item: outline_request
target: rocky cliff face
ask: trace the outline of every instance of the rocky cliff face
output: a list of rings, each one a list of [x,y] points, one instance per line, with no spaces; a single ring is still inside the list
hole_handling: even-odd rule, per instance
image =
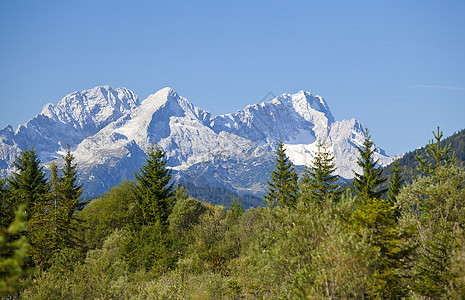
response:
[[[87,195],[102,193],[125,178],[133,178],[134,171],[145,162],[145,152],[151,143],[160,145],[167,152],[168,164],[173,170],[178,181],[187,181],[203,185],[226,187],[237,191],[260,195],[265,191],[266,181],[274,164],[274,151],[277,141],[283,140],[289,157],[297,165],[310,165],[317,138],[324,139],[334,152],[339,175],[345,178],[351,178],[353,169],[357,170],[356,160],[357,154],[356,146],[361,145],[365,137],[362,125],[357,120],[335,121],[324,98],[302,91],[292,95],[284,94],[270,101],[248,106],[232,114],[213,116],[208,112],[198,108],[169,88],[165,88],[149,96],[141,104],[133,92],[124,88],[114,90],[105,86],[81,92],[72,93],[61,100],[57,105],[47,104],[42,112],[14,132],[10,125],[0,131],[0,166],[3,176],[11,172],[14,157],[27,147],[34,146],[45,165],[54,160],[58,162],[67,144],[72,147],[80,172],[81,180],[85,185]],[[382,165],[388,164],[390,159],[382,150],[378,150],[376,155]]]

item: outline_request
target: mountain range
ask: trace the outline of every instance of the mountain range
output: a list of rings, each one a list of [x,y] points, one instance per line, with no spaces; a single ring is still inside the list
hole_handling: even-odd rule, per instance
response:
[[[270,101],[248,106],[234,113],[216,116],[194,105],[170,88],[161,89],[141,102],[135,93],[125,88],[112,89],[108,86],[101,86],[88,90],[69,94],[56,104],[46,104],[40,113],[15,130],[9,125],[0,131],[0,175],[7,176],[14,170],[13,162],[23,149],[33,146],[46,170],[51,162],[61,163],[68,144],[73,151],[80,175],[79,179],[85,185],[85,196],[93,196],[105,192],[125,178],[132,179],[136,170],[145,162],[145,153],[151,144],[157,144],[165,150],[168,163],[177,182],[187,182],[195,185],[228,188],[240,194],[263,195],[274,164],[276,143],[280,140],[284,142],[287,155],[300,170],[311,162],[317,139],[324,139],[334,154],[338,175],[348,180],[354,176],[352,170],[359,171],[356,162],[358,153],[356,147],[361,145],[366,137],[363,127],[356,119],[339,121],[335,120],[326,102],[322,97],[303,91],[293,94],[283,94]],[[382,149],[376,148],[375,156],[383,167],[392,161]]]

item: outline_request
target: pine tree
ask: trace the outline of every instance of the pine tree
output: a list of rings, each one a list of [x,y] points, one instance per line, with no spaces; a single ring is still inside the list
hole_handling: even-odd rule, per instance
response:
[[[324,141],[318,140],[317,145],[317,150],[310,167],[306,168],[301,183],[307,191],[307,197],[313,201],[316,201],[320,206],[324,206],[328,199],[337,199],[339,195],[339,183],[336,183],[339,177],[337,175],[333,175],[336,170],[336,167],[334,161],[334,157],[328,148]]]
[[[404,182],[402,178],[401,172],[402,168],[399,164],[399,162],[397,158],[396,157],[390,168],[392,172],[392,176],[389,179],[389,188],[388,186],[387,200],[393,207],[396,201],[396,198],[399,193]]]
[[[30,149],[25,149],[20,156],[16,158],[14,165],[17,170],[8,180],[8,183],[12,191],[12,196],[15,200],[16,204],[22,203],[26,204],[26,211],[28,220],[32,216],[36,207],[40,207],[45,195],[48,191],[47,181],[39,160],[33,147]]]
[[[441,166],[448,167],[452,165],[456,162],[455,153],[451,149],[451,144],[441,148],[441,140],[443,136],[443,132],[441,132],[438,125],[437,132],[438,133],[432,132],[435,140],[431,139],[426,147],[426,154],[427,158],[425,158],[421,155],[416,154],[415,159],[419,162],[418,170],[428,175],[432,175],[437,168]]]
[[[382,168],[379,166],[377,167],[378,160],[375,160],[374,156],[375,150],[374,145],[368,130],[366,128],[366,136],[362,147],[357,147],[360,156],[358,158],[357,165],[361,167],[362,171],[360,174],[354,171],[354,177],[351,188],[355,195],[362,199],[380,199],[386,191],[386,189],[380,187],[385,183],[386,179],[382,177]]]
[[[137,185],[136,189],[139,201],[139,205],[142,216],[142,220],[143,224],[153,224],[159,221],[163,226],[167,224],[168,217],[170,214],[174,205],[173,184],[171,181],[171,171],[166,166],[165,153],[161,147],[157,147],[151,146],[148,150],[146,161],[146,164],[140,168],[140,172],[135,174]]]
[[[285,153],[284,145],[282,141],[279,141],[276,153],[277,157],[276,158],[275,170],[271,170],[271,181],[267,181],[268,189],[267,193],[264,197],[264,200],[268,207],[272,208],[278,205],[285,207],[295,207],[298,196],[298,188],[297,184],[298,178],[296,171],[292,163],[288,158]]]

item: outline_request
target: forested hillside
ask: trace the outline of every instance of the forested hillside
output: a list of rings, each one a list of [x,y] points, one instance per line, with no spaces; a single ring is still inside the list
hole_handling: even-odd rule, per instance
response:
[[[81,209],[77,200],[83,189],[76,182],[77,170],[70,152],[65,155],[65,168],[53,166],[51,180],[46,180],[33,148],[26,150],[16,160],[17,172],[0,185],[0,254],[0,296],[12,299],[287,299],[403,299],[465,299],[465,169],[454,161],[452,151],[438,139],[432,141],[419,164],[420,172],[412,182],[403,185],[399,168],[395,168],[392,176],[385,178],[377,165],[370,135],[367,131],[357,162],[362,171],[355,174],[350,190],[341,191],[335,171],[334,156],[324,142],[319,141],[312,165],[300,176],[288,157],[283,142],[278,144],[275,162],[262,207],[245,209],[239,199],[230,199],[228,207],[203,202],[189,196],[185,188],[173,182],[163,149],[155,146],[149,149],[145,164],[141,166],[134,181],[124,181]]]
[[[426,146],[413,151],[408,152],[404,155],[398,160],[399,164],[402,168],[402,172],[404,179],[410,182],[412,178],[412,175],[419,175],[420,173],[417,169],[419,165],[418,161],[415,159],[416,155],[420,155],[425,156],[426,152]],[[446,145],[450,145],[452,151],[454,151],[458,163],[465,163],[465,129],[464,129],[446,138],[441,141],[441,147],[445,147]],[[390,166],[385,168],[385,172],[386,176],[391,175]]]

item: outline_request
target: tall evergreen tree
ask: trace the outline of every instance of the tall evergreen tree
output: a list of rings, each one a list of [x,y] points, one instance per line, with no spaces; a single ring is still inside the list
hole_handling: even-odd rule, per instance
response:
[[[64,167],[62,170],[63,175],[60,179],[61,192],[64,198],[65,203],[68,208],[68,211],[71,216],[76,210],[82,208],[79,202],[79,198],[83,192],[82,184],[78,184],[78,176],[77,167],[74,163],[73,165],[74,157],[72,154],[68,144],[67,152],[65,156],[63,156],[64,162],[65,162]]]
[[[16,199],[16,204],[21,203],[26,204],[26,211],[28,220],[32,216],[36,207],[40,207],[40,202],[44,200],[44,196],[48,191],[47,181],[39,160],[33,147],[30,149],[25,149],[20,156],[16,158],[14,165],[17,171],[8,179],[8,183],[11,189],[13,198]]]
[[[292,163],[286,155],[283,142],[279,141],[276,153],[277,157],[276,158],[275,170],[271,170],[271,181],[267,181],[268,189],[267,193],[264,197],[264,200],[268,207],[272,208],[278,205],[285,207],[295,207],[298,196],[298,184],[297,186],[298,176]]]
[[[428,175],[432,175],[435,169],[442,166],[447,168],[456,162],[455,153],[451,149],[451,144],[443,147],[441,145],[441,140],[443,136],[443,132],[441,132],[438,125],[437,133],[433,132],[434,139],[430,140],[426,148],[426,154],[427,158],[425,158],[421,155],[416,154],[415,158],[419,163],[418,170]]]
[[[66,164],[62,170],[63,176],[58,175],[58,166],[52,162],[50,169],[51,173],[49,188],[50,192],[45,195],[40,207],[36,207],[34,213],[29,222],[29,235],[31,242],[31,246],[30,253],[39,267],[46,268],[50,266],[55,255],[61,250],[65,248],[69,248],[78,249],[82,248],[83,243],[76,237],[76,233],[82,224],[74,215],[79,203],[79,197],[82,192],[82,187],[77,184],[77,172],[76,167],[73,163],[73,157],[68,146],[67,154],[63,158]]]
[[[404,182],[404,181],[401,174],[402,168],[399,163],[398,158],[396,157],[390,167],[391,171],[392,171],[392,175],[389,179],[389,185],[388,189],[387,198],[388,202],[393,206],[396,200],[396,197],[399,193]]]
[[[359,154],[357,165],[361,167],[363,173],[358,173],[354,171],[354,180],[353,178],[351,189],[355,195],[362,199],[371,199],[375,198],[379,199],[386,193],[386,189],[381,187],[387,179],[382,177],[382,170],[381,166],[377,166],[378,161],[374,157],[375,150],[373,141],[371,139],[368,129],[366,129],[366,136],[362,147],[357,147]]]
[[[318,140],[317,145],[317,150],[313,158],[312,164],[307,168],[305,170],[301,184],[307,191],[306,195],[309,199],[317,202],[321,207],[329,198],[336,199],[339,195],[339,183],[337,183],[338,177],[337,175],[333,175],[336,170],[336,168],[333,155],[324,141]]]
[[[5,184],[6,180],[4,179],[0,179],[0,227],[6,227],[13,221],[14,215],[14,211],[15,207],[12,203],[12,199],[9,194],[9,190],[6,188]]]
[[[166,166],[165,153],[161,147],[157,147],[151,146],[148,150],[146,164],[140,168],[140,172],[135,174],[137,183],[136,188],[136,196],[138,200],[135,210],[135,217],[129,229],[128,234],[123,243],[123,256],[129,264],[130,268],[136,270],[142,268],[163,272],[174,263],[174,258],[171,254],[172,245],[172,241],[170,240],[168,219],[173,209],[175,202],[175,198],[173,192],[173,183],[171,181],[171,172]]]
[[[171,170],[166,167],[167,160],[164,159],[166,154],[160,146],[155,147],[152,145],[148,150],[146,160],[146,164],[140,168],[140,172],[135,174],[137,185],[136,189],[139,200],[139,205],[142,216],[142,224],[152,224],[158,222],[163,225],[167,224],[168,217],[171,212],[174,205],[173,184],[171,181]]]

